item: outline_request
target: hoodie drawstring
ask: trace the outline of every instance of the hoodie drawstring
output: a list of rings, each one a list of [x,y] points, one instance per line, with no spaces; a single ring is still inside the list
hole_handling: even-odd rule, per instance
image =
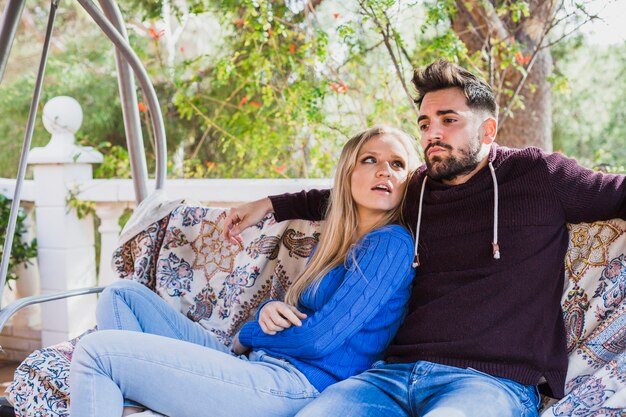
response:
[[[498,186],[497,179],[494,168],[490,160],[488,164],[490,170],[494,186],[494,203],[493,226],[493,240],[492,244],[493,254],[493,258],[497,260],[500,259],[500,250],[498,240],[498,203],[499,199],[498,194]]]
[[[427,179],[427,175],[425,175],[422,185],[420,195],[417,220],[415,236],[414,259],[412,265],[413,268],[417,268],[420,264],[419,259],[418,245],[419,241],[419,237],[421,222],[422,211],[423,205],[423,198],[426,186]]]
[[[492,241],[493,258],[496,260],[500,259],[500,251],[498,239],[498,203],[499,199],[498,192],[498,186],[497,179],[494,168],[490,160],[488,164],[489,167],[494,186],[494,203],[493,226],[493,243]],[[422,213],[423,207],[423,198],[426,186],[428,176],[425,175],[422,185],[420,194],[417,220],[415,236],[414,257],[412,265],[413,268],[417,268],[420,264],[418,248]]]

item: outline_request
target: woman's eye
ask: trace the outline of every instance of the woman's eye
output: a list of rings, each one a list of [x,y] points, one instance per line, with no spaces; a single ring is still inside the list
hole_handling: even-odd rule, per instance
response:
[[[397,160],[399,161],[393,161],[392,164],[394,167],[399,168],[401,169],[405,167],[405,165],[403,161]]]
[[[376,159],[372,156],[366,156],[368,157],[364,157],[361,161],[363,163],[376,163]]]

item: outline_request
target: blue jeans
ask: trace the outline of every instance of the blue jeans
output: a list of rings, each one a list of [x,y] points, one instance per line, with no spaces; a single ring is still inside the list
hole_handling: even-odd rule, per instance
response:
[[[539,399],[535,386],[526,386],[507,379],[494,377],[469,368],[465,369],[423,361],[407,364],[387,364],[381,361],[374,364],[373,368],[363,373],[333,385],[328,388],[315,400],[301,410],[296,417],[316,417],[339,416],[362,417],[378,416],[447,417],[537,417]]]
[[[82,338],[76,346],[70,369],[70,416],[120,417],[125,403],[135,403],[169,416],[281,416],[292,416],[301,408],[317,396],[318,392],[303,374],[287,361],[267,355],[262,351],[254,351],[248,356],[236,356],[210,333],[175,310],[157,295],[142,285],[131,281],[119,281],[104,291],[98,303],[97,316],[99,330]]]

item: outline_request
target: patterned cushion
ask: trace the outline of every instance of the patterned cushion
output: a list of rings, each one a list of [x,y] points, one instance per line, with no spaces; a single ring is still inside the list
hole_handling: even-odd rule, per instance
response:
[[[153,289],[183,314],[215,333],[227,344],[243,323],[253,318],[260,303],[269,298],[281,298],[294,277],[301,270],[319,237],[316,223],[301,221],[276,223],[271,215],[256,226],[244,231],[242,245],[233,245],[223,240],[219,234],[225,214],[223,210],[198,206],[180,205],[168,216],[152,224],[118,249],[114,256],[114,267],[121,278],[138,280]],[[570,360],[565,398],[555,403],[545,402],[542,417],[563,416],[624,416],[626,405],[626,258],[626,222],[619,220],[570,226],[570,245],[565,262],[568,284],[562,299],[567,331]],[[68,416],[68,371],[75,340],[34,352],[20,365],[6,394],[15,405],[17,416]]]
[[[615,220],[568,225],[570,240],[565,262],[567,285],[562,298],[562,305],[567,334],[569,361],[565,397],[542,413],[542,417],[564,416],[593,417],[626,416],[626,220]]]

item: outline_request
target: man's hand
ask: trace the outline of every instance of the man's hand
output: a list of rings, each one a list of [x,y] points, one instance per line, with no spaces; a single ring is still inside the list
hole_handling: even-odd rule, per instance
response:
[[[282,331],[294,325],[299,327],[302,326],[301,319],[305,319],[307,315],[301,312],[295,307],[279,301],[273,301],[264,305],[259,314],[258,322],[263,332],[269,335],[274,335],[278,332]]]
[[[240,206],[231,208],[228,213],[224,221],[222,235],[233,244],[238,244],[241,240],[240,236],[241,231],[261,221],[267,213],[273,211],[271,200],[267,197],[262,199],[247,203]]]
[[[239,332],[238,332],[233,339],[231,350],[234,354],[239,355],[241,355],[246,353],[251,349],[241,344],[239,340]]]

